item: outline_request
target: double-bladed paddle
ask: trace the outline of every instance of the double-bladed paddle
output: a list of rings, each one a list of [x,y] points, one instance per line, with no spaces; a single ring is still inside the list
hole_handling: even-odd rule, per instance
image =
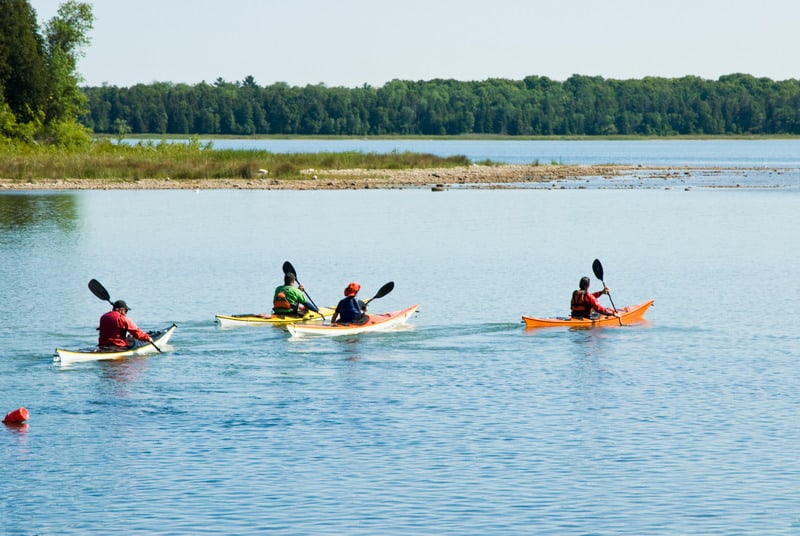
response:
[[[98,298],[105,301],[109,301],[113,308],[114,304],[110,299],[110,294],[106,289],[100,282],[95,279],[91,279],[88,285],[91,292]],[[163,351],[151,340],[150,342],[156,350],[160,353]]]
[[[289,261],[285,261],[282,267],[284,274],[291,273],[294,277],[299,286],[301,283],[297,277],[297,273],[292,265]],[[319,311],[319,307],[315,304],[313,300],[305,289],[303,291],[308,299],[315,308]],[[324,314],[320,311],[319,313],[322,317],[323,321],[325,319]]]
[[[605,288],[607,288],[604,279],[604,272],[603,267],[599,259],[595,259],[592,264],[592,268],[595,275],[601,282]],[[617,314],[618,312],[614,304],[609,291],[608,293],[609,297],[612,307]],[[618,318],[620,326],[623,326],[621,318]]]

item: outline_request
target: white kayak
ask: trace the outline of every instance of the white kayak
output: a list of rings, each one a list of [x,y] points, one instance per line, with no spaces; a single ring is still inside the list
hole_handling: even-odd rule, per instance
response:
[[[413,313],[417,311],[419,305],[414,305],[403,310],[380,314],[367,314],[368,318],[367,322],[360,324],[288,324],[287,329],[292,337],[317,336],[332,336],[353,335],[367,332],[380,331],[386,330],[398,325],[404,324]]]
[[[149,332],[154,341],[155,345],[148,342],[137,341],[133,347],[123,349],[116,351],[106,351],[96,346],[95,347],[82,350],[69,350],[58,348],[55,351],[54,362],[63,365],[78,362],[105,360],[114,360],[134,356],[138,356],[159,353],[157,347],[163,351],[163,346],[167,345],[177,325],[173,324],[169,328],[156,332]]]

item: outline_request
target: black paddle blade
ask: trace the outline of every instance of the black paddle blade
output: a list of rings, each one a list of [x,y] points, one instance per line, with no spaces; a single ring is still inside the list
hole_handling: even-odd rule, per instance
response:
[[[297,277],[297,273],[294,268],[292,264],[288,261],[285,261],[282,267],[284,274],[290,273]]]
[[[110,301],[110,295],[103,285],[95,279],[91,279],[89,283],[88,282],[88,287],[93,294],[98,298],[105,301]]]
[[[376,294],[370,301],[376,299],[383,297],[392,291],[394,287],[394,282],[390,281],[382,286]]]
[[[603,281],[604,277],[603,278],[604,274],[603,267],[599,259],[596,259],[593,261],[592,268],[595,275],[599,280]]]

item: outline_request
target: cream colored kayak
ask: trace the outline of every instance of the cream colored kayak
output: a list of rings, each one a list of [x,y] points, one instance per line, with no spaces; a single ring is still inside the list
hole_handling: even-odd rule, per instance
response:
[[[286,327],[292,337],[317,336],[332,336],[353,335],[367,332],[380,331],[386,330],[398,325],[406,323],[409,317],[418,310],[419,305],[414,305],[403,310],[380,314],[368,314],[368,319],[366,323],[360,324],[311,324],[307,325],[295,324],[290,324]]]
[[[138,356],[158,353],[160,349],[167,345],[177,325],[173,324],[169,328],[155,333],[151,332],[155,345],[148,342],[137,341],[134,347],[118,351],[102,351],[97,347],[84,350],[69,350],[58,348],[55,351],[54,362],[63,365],[78,362],[105,360],[114,360],[134,356]]]

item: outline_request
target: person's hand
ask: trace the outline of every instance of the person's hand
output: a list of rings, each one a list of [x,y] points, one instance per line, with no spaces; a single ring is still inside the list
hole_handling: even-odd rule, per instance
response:
[[[301,283],[299,286],[298,284],[298,288],[300,291],[304,291],[304,287]]]
[[[604,287],[603,292],[603,293],[607,295],[610,294],[610,289],[608,287]]]

